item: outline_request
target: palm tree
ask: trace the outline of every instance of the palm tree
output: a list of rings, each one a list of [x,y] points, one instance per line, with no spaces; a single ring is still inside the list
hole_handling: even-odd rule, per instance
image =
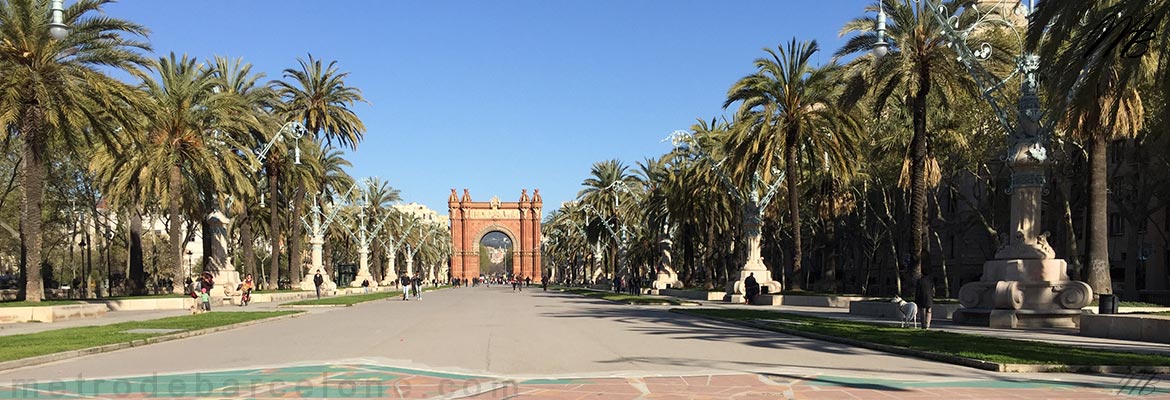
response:
[[[224,134],[231,136],[239,143],[249,144],[253,143],[262,144],[267,141],[266,134],[269,127],[277,124],[270,112],[279,99],[269,83],[260,82],[266,76],[262,73],[252,73],[250,64],[239,58],[231,59],[216,55],[212,68],[212,73],[218,81],[219,90],[226,95],[225,101],[234,102],[236,107],[248,111],[240,116],[242,124],[234,129],[225,131]],[[233,222],[240,230],[240,242],[242,249],[242,269],[247,274],[252,275],[256,273],[253,224],[255,216],[248,211],[259,206],[258,197],[241,192],[232,194],[235,200],[232,212],[236,215]],[[255,171],[246,171],[254,182],[259,182],[259,176],[255,176]]]
[[[38,303],[43,297],[43,284],[40,274],[42,259],[42,191],[45,167],[54,146],[62,145],[73,148],[83,142],[101,142],[112,133],[113,128],[103,121],[115,120],[118,126],[129,125],[135,114],[125,101],[135,97],[133,88],[107,75],[103,70],[133,72],[146,61],[138,51],[149,51],[148,44],[134,40],[133,36],[145,37],[148,31],[140,25],[104,15],[102,8],[109,0],[77,1],[63,11],[63,22],[71,28],[71,34],[58,41],[49,35],[50,13],[49,2],[32,0],[9,0],[0,2],[0,77],[0,124],[16,134],[20,141],[22,157],[21,186],[22,190],[21,229],[24,241],[25,300]]]
[[[881,114],[891,99],[907,98],[911,114],[913,135],[908,150],[909,159],[910,215],[911,219],[910,268],[912,279],[921,277],[927,242],[926,210],[928,162],[932,137],[927,127],[929,111],[932,103],[945,108],[956,95],[974,92],[969,76],[956,59],[953,51],[947,47],[948,40],[941,34],[941,26],[930,8],[932,3],[908,0],[879,0],[888,18],[886,39],[890,44],[889,54],[879,58],[863,54],[849,66],[856,74],[852,88],[872,88],[872,102],[875,114]],[[855,33],[835,55],[842,56],[869,52],[876,42],[875,21],[871,16],[848,21],[841,31],[842,35]],[[945,10],[959,10],[965,0],[942,2]],[[879,7],[875,5],[867,7],[868,12],[877,12]]]
[[[579,191],[577,196],[580,201],[591,206],[600,214],[603,219],[597,221],[597,225],[591,225],[592,230],[591,235],[596,235],[602,244],[611,241],[609,230],[620,234],[621,225],[622,221],[629,222],[624,211],[630,209],[633,204],[633,194],[629,189],[634,188],[637,183],[635,176],[631,174],[627,166],[618,160],[613,159],[600,162],[594,164],[591,170],[591,177],[586,179],[582,184],[586,188]],[[611,271],[616,272],[618,246],[614,246],[610,257]]]
[[[220,129],[230,130],[244,124],[250,114],[224,92],[217,89],[221,84],[210,69],[185,55],[180,58],[173,53],[150,65],[158,78],[143,77],[142,88],[148,98],[148,106],[144,112],[148,144],[143,155],[148,162],[144,166],[148,175],[162,177],[167,184],[160,193],[168,208],[172,277],[178,285],[182,280],[181,273],[183,240],[180,224],[184,219],[181,210],[185,197],[193,210],[207,210],[214,201],[217,191],[233,192],[246,191],[250,184],[245,172],[249,170],[247,158],[238,156],[232,149],[244,148],[231,135],[219,134]],[[201,220],[202,213],[188,217]]]
[[[280,108],[279,114],[286,119],[301,122],[313,136],[313,140],[331,145],[335,140],[340,145],[355,149],[363,137],[365,127],[360,118],[353,112],[352,107],[357,103],[365,101],[359,89],[346,85],[347,73],[338,70],[336,61],[331,61],[327,65],[310,54],[308,60],[298,59],[300,69],[284,69],[284,77],[287,81],[276,81],[276,87],[284,101]],[[300,224],[295,224],[291,227],[290,242],[290,257],[299,259],[302,233]],[[298,186],[293,198],[292,215],[297,216],[302,214],[303,205],[306,189],[303,183]]]
[[[784,154],[786,172],[788,208],[793,237],[792,270],[793,275],[803,275],[799,185],[800,181],[798,152],[806,152],[816,158],[824,158],[827,163],[846,163],[854,157],[856,133],[859,129],[853,118],[837,106],[838,95],[836,89],[841,83],[838,65],[832,64],[819,68],[809,65],[810,58],[820,49],[815,41],[798,43],[794,37],[787,46],[779,45],[777,51],[765,49],[769,56],[755,60],[757,72],[740,79],[730,88],[724,107],[740,102],[736,117],[738,129],[730,144],[734,169],[745,183],[757,172],[766,182],[771,182],[773,168],[779,154]],[[802,279],[793,279],[790,284],[793,289],[801,288]]]
[[[372,177],[367,180],[364,194],[366,202],[367,212],[370,230],[380,221],[389,214],[393,203],[401,200],[400,191],[392,187],[386,182],[377,177]],[[381,247],[376,244],[377,239],[373,237],[375,244],[371,246],[371,256],[373,260],[372,270],[375,281],[382,281],[382,254]]]
[[[1039,56],[1045,60],[1053,60],[1042,64],[1049,79],[1042,82],[1049,93],[1050,105],[1061,120],[1058,125],[1088,147],[1090,171],[1089,232],[1089,267],[1086,279],[1096,294],[1113,294],[1108,247],[1108,215],[1109,189],[1106,154],[1111,141],[1136,137],[1141,130],[1146,114],[1138,87],[1149,82],[1156,82],[1164,92],[1170,89],[1170,63],[1155,61],[1165,56],[1167,37],[1153,33],[1166,31],[1170,25],[1170,1],[1162,0],[1148,1],[1119,0],[1106,2],[1041,2],[1031,20],[1028,35],[1028,46],[1039,46]],[[1135,19],[1142,30],[1127,39],[1128,30],[1121,28]]]

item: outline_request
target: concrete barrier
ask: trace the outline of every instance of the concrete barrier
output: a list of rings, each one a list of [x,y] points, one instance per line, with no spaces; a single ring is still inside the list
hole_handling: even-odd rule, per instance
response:
[[[76,304],[70,305],[27,307],[6,307],[0,308],[0,323],[28,322],[32,321],[49,323],[63,320],[102,317],[107,313],[108,309],[105,305],[97,304]]]
[[[824,307],[835,308],[849,308],[851,303],[865,300],[865,297],[826,295],[788,295],[782,296],[781,305],[790,306]]]
[[[108,307],[109,311],[130,311],[153,310],[170,310],[187,309],[195,305],[195,299],[188,297],[163,297],[159,298],[138,298],[124,299],[102,300],[91,300],[90,304],[102,304]]]
[[[896,304],[891,302],[881,301],[854,301],[849,304],[849,313],[855,315],[871,316],[871,317],[896,319],[902,317]],[[932,308],[932,320],[951,319],[955,311],[962,307],[958,304],[935,304]]]
[[[1170,343],[1170,317],[1138,314],[1109,314],[1105,315],[1083,314],[1080,321],[1080,335],[1103,338],[1163,343]]]
[[[721,291],[711,291],[711,292],[687,290],[669,289],[663,289],[658,291],[660,295],[707,301],[723,301],[724,297],[726,293]]]

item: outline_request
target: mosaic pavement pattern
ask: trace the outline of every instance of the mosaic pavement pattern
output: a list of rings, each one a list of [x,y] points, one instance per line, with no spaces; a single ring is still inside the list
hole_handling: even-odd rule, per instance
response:
[[[1011,379],[1000,380],[920,381],[845,378],[822,375],[796,376],[761,374],[710,375],[630,378],[509,379],[496,377],[465,375],[364,364],[341,364],[337,365],[303,366],[119,378],[0,382],[0,399],[109,398],[321,398],[502,399],[523,398],[572,399],[598,398],[629,399],[1082,399],[1115,398],[1170,399],[1170,376],[1142,374],[1121,378],[1113,385]]]

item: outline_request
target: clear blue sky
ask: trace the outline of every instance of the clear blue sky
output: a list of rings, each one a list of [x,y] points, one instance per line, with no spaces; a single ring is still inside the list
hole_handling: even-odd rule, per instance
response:
[[[405,201],[422,203],[445,214],[449,188],[469,188],[474,200],[485,201],[497,194],[502,201],[516,201],[522,188],[541,188],[546,214],[576,196],[593,163],[615,157],[629,164],[666,152],[670,144],[661,142],[672,130],[687,129],[698,118],[709,119],[719,114],[728,86],[753,70],[751,62],[765,53],[761,50],[792,39],[817,40],[823,49],[816,61],[826,62],[843,41],[837,34],[844,22],[861,14],[868,0],[789,1],[543,0],[489,1],[394,1],[216,0],[182,1],[126,0],[106,7],[109,14],[147,25],[155,54],[187,53],[205,60],[214,55],[241,57],[273,79],[308,54],[337,62],[350,75],[348,83],[361,89],[369,102],[355,108],[367,127],[366,138],[350,156],[354,177],[379,176],[401,191]]]

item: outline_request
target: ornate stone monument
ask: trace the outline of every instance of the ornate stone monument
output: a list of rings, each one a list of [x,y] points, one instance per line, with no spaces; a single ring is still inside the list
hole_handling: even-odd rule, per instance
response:
[[[762,204],[757,190],[753,187],[744,203],[743,219],[744,229],[747,236],[748,254],[746,262],[737,275],[736,279],[727,283],[727,300],[737,303],[742,302],[742,297],[746,292],[745,280],[750,275],[754,274],[762,292],[777,294],[781,292],[781,283],[772,279],[770,272],[764,263],[761,253],[761,236],[760,225],[762,218],[762,208],[775,192],[773,188]],[[757,174],[756,181],[760,179]]]
[[[669,237],[668,229],[664,226],[663,230],[659,236],[659,249],[661,253],[660,261],[657,269],[656,278],[651,285],[652,289],[658,290],[667,289],[679,289],[683,288],[683,283],[678,279],[678,275],[671,267],[672,261],[671,250],[672,242]]]
[[[209,292],[215,297],[224,297],[234,292],[241,281],[238,273],[232,265],[227,249],[227,227],[232,221],[221,212],[217,210],[209,214],[207,219],[209,230],[211,245],[209,261],[205,270],[213,275],[215,287]]]
[[[1010,235],[993,259],[984,264],[981,281],[966,284],[960,289],[959,298],[963,307],[953,315],[955,323],[1007,328],[1028,327],[1078,327],[1083,308],[1093,299],[1091,287],[1087,283],[1069,280],[1066,261],[1056,258],[1053,250],[1047,243],[1048,233],[1040,230],[1042,198],[1046,181],[1045,171],[1048,165],[1045,143],[1038,121],[1041,116],[1036,91],[1036,71],[1039,59],[1030,54],[1020,63],[1024,78],[1019,106],[1019,129],[1009,137],[1009,149],[1005,160],[1012,171],[1012,182],[1008,191],[1011,196]]]

